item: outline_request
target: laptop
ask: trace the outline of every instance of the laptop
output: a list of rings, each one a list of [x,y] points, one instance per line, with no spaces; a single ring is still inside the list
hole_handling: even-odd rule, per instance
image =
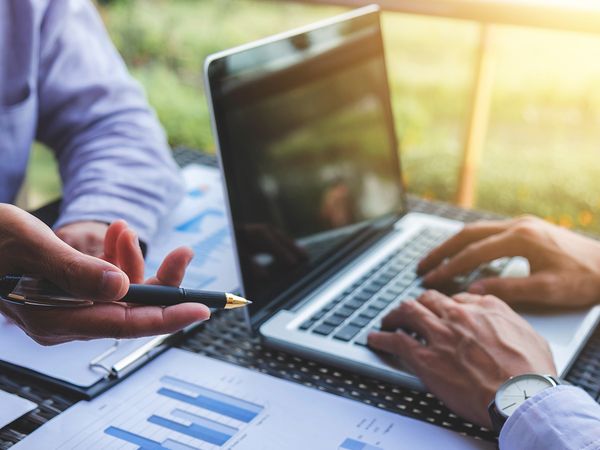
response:
[[[370,350],[365,343],[369,331],[379,329],[381,318],[405,299],[418,297],[424,290],[415,271],[418,261],[433,248],[461,229],[462,222],[408,211],[388,86],[379,8],[372,5],[318,23],[210,56],[205,63],[206,88],[224,183],[242,293],[253,301],[248,317],[267,345],[385,380],[422,390],[422,383],[395,358]],[[598,308],[568,312],[528,312],[525,316],[550,343],[560,375],[565,373],[598,320]],[[527,275],[528,267],[524,260],[518,258],[497,260],[467,276],[466,282],[491,273],[512,276]]]

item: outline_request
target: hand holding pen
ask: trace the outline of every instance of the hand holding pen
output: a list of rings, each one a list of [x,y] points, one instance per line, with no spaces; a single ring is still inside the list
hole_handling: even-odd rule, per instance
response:
[[[233,309],[250,305],[252,302],[231,293],[215,292],[168,286],[137,284],[130,284],[127,293],[118,302],[129,304],[166,307],[188,303],[198,303],[214,309]],[[96,302],[91,299],[82,299],[75,297],[44,279],[27,275],[7,275],[0,277],[0,298],[6,302],[21,306],[31,306],[57,308],[93,306]]]
[[[144,262],[135,233],[122,221],[115,222],[108,229],[104,243],[104,254],[102,259],[84,255],[63,242],[45,224],[19,208],[10,205],[0,204],[0,274],[19,273],[36,273],[77,298],[92,298],[97,302],[91,306],[83,308],[26,308],[0,301],[0,311],[19,326],[36,341],[45,345],[50,345],[76,340],[110,337],[127,338],[172,333],[196,322],[210,318],[210,309],[204,305],[191,303],[180,304],[164,308],[155,306],[131,306],[117,301],[127,294],[130,283],[137,284],[179,286],[193,255],[189,248],[177,248],[166,257],[155,276],[143,282]]]

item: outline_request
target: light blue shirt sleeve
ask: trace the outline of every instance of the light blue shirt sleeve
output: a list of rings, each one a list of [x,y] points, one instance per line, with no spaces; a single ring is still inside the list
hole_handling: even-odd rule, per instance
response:
[[[502,430],[499,438],[500,450],[595,450],[600,449],[600,405],[582,389],[572,386],[559,386],[541,392],[525,402],[515,411],[507,421]]]
[[[169,211],[183,194],[182,181],[167,144],[164,133],[141,88],[131,77],[106,32],[99,16],[90,0],[54,0],[47,3],[41,27],[37,89],[39,115],[37,133],[37,138],[53,149],[58,159],[63,186],[63,207],[55,229],[71,222],[90,220],[110,222],[122,217],[137,231],[141,239],[147,242],[156,230],[159,219]]]

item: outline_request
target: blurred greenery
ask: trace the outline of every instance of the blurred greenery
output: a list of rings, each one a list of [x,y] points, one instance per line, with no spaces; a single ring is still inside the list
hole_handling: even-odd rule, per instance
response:
[[[596,179],[600,157],[600,57],[600,37],[567,33],[506,27],[497,27],[494,34],[497,68],[490,125],[479,176],[477,207],[506,214],[534,213],[564,225],[600,232],[600,188]],[[236,0],[119,0],[100,7],[111,36],[136,78],[142,83],[168,134],[171,144],[212,151],[214,147],[202,84],[203,57],[213,52],[339,13],[342,9],[282,1]],[[387,13],[384,17],[384,32],[397,130],[401,139],[403,167],[410,191],[426,197],[447,200],[454,199],[473,70],[472,62],[478,42],[479,28],[474,23]],[[34,200],[41,201],[58,192],[57,178],[50,169],[53,162],[46,151],[36,148],[32,160]]]

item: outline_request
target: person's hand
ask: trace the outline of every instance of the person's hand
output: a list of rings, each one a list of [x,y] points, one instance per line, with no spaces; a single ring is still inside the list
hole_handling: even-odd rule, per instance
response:
[[[103,253],[105,236],[108,228],[108,224],[92,221],[82,221],[65,225],[55,231],[56,235],[72,247],[86,254],[98,257]]]
[[[505,303],[493,296],[481,296],[470,294],[457,294],[452,299],[434,291],[427,291],[416,301],[406,301],[389,313],[382,323],[382,329],[389,330],[370,334],[368,342],[371,347],[397,356],[419,377],[428,389],[456,413],[468,420],[490,428],[487,407],[500,385],[512,376],[528,373],[555,375],[556,371],[548,344],[531,326]],[[420,338],[411,337],[411,332],[416,333]]]
[[[130,281],[125,272],[129,273],[132,282],[143,282],[143,261],[135,235],[122,220],[109,227],[105,241],[104,256],[105,260],[86,255],[74,249],[57,237],[51,229],[29,214],[11,205],[0,204],[0,275],[11,273],[39,275],[77,297],[96,300],[96,304],[90,307],[49,309],[15,305],[0,301],[0,311],[19,326],[38,343],[49,345],[70,341],[107,337],[127,338],[170,333],[196,322],[208,319],[211,311],[205,306],[198,304],[185,304],[167,307],[130,306],[117,302],[126,294]],[[170,285],[178,285],[183,277],[186,266],[191,258],[191,249],[180,248],[168,255],[155,276],[146,282]]]
[[[529,302],[557,306],[588,306],[600,301],[600,243],[539,219],[530,216],[513,220],[482,222],[466,225],[463,230],[429,253],[419,264],[418,273],[424,275],[424,285],[436,288],[452,280],[455,276],[468,273],[483,263],[502,257],[523,256],[529,261],[531,276],[519,278],[489,278],[474,282],[468,289],[470,293],[495,295],[510,303]]]

